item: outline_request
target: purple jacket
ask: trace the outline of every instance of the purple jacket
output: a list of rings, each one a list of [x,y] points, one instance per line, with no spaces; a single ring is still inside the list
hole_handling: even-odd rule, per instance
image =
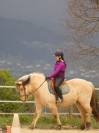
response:
[[[50,75],[49,77],[48,75],[49,79],[54,78],[60,77],[64,79],[65,78],[65,74],[66,64],[64,61],[57,61],[54,66],[54,70]]]

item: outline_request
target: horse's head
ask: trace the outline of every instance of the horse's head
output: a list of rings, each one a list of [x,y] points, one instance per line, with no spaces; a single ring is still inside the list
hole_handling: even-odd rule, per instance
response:
[[[22,101],[26,101],[29,94],[30,94],[34,95],[38,93],[39,90],[43,87],[45,86],[43,85],[45,81],[45,76],[43,74],[39,73],[31,73],[33,74],[26,75],[18,79],[16,83],[16,87],[19,92],[20,96],[20,98]],[[43,92],[43,89],[42,90]]]
[[[16,87],[19,92],[20,96],[20,98],[22,101],[26,101],[28,97],[26,86],[28,83],[30,79],[30,77],[28,77],[28,78],[24,80],[22,79],[17,80],[16,83]]]

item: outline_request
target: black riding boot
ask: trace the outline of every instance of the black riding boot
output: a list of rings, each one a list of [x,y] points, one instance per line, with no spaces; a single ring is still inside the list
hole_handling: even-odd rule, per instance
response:
[[[60,87],[61,83],[62,85],[63,79],[64,78],[59,77],[55,79],[55,91],[57,95],[60,102],[64,101],[63,100],[62,91]]]
[[[62,91],[59,87],[59,93],[58,94],[59,98],[63,101],[63,98]]]
[[[63,97],[61,89],[58,87],[56,88],[55,89],[57,95],[56,100],[56,101],[61,100],[60,102],[63,102]],[[59,98],[61,99],[58,99]]]

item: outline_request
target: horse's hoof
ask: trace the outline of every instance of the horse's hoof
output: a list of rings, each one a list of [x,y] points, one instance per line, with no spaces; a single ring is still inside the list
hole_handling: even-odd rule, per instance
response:
[[[34,129],[35,128],[34,125],[30,125],[29,128],[30,129]]]
[[[85,129],[85,125],[83,123],[80,127],[81,130],[84,130]]]
[[[62,127],[62,125],[60,124],[56,127],[60,130]]]
[[[86,124],[86,130],[92,129],[91,128],[91,124],[92,123],[88,122]]]

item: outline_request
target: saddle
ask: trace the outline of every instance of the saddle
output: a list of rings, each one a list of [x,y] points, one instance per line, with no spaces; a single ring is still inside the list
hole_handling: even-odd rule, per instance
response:
[[[62,94],[66,94],[70,92],[70,87],[66,84],[66,80],[64,80],[60,86],[61,91],[62,89]],[[55,80],[48,80],[48,86],[50,93],[54,94],[55,96],[55,89],[54,91],[55,87]]]

